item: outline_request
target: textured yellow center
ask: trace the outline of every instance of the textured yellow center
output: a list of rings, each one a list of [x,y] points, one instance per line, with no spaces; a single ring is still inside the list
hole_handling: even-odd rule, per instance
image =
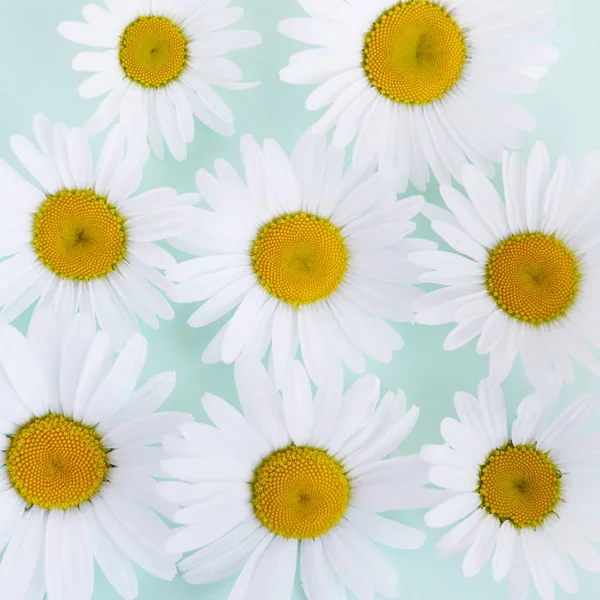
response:
[[[383,13],[374,24],[365,38],[363,50],[363,68],[371,84],[384,96],[398,103],[424,105],[443,97],[458,81],[467,57],[467,47],[463,33],[450,14],[439,4],[425,0],[409,0],[397,4]]]
[[[298,307],[323,300],[335,292],[345,276],[348,265],[348,251],[340,229],[334,225],[327,219],[303,212],[299,212],[278,217],[262,227],[252,246],[251,254],[253,269],[264,289],[271,295],[285,303]]]
[[[532,446],[522,445],[514,446],[510,443],[491,452],[479,473],[479,492],[482,505],[488,512],[502,521],[509,520],[516,528],[537,527],[553,512],[560,499],[561,485],[561,474],[549,457]]]
[[[283,449],[277,450],[264,459],[255,471],[252,486],[252,505],[257,519],[268,529],[275,534],[288,538],[300,539],[313,538],[323,535],[340,522],[348,506],[350,493],[350,484],[342,465],[325,451],[317,448],[292,445]]]
[[[121,36],[119,48],[119,62],[126,77],[132,81],[144,87],[157,88],[165,86],[178,78],[186,67],[188,56],[187,41],[181,28],[165,16],[140,16],[128,25]]]
[[[561,241],[553,236],[540,233],[525,233],[512,236],[501,242],[490,254],[486,269],[486,282],[489,293],[503,311],[516,319],[536,325],[550,322],[564,316],[575,300],[580,280],[579,262],[573,252]]]
[[[32,243],[40,261],[50,270],[63,279],[88,280],[103,276],[114,270],[126,254],[126,237],[125,220],[113,206],[103,197],[90,190],[70,190],[64,189],[46,198],[34,216]]]
[[[63,415],[50,414],[44,417],[34,419],[19,429],[12,438],[6,454],[6,465],[10,482],[21,497],[30,505],[34,505],[46,509],[65,509],[75,507],[88,500],[98,492],[105,478],[109,468],[107,453],[94,429]]]

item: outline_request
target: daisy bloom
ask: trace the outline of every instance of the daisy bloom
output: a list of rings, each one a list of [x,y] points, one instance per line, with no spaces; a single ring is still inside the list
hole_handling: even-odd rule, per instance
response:
[[[427,476],[427,466],[418,455],[385,458],[403,441],[415,425],[420,410],[414,406],[407,411],[404,392],[387,393],[379,403],[379,379],[366,374],[344,393],[342,379],[337,369],[316,392],[314,400],[306,370],[295,360],[281,400],[261,363],[245,356],[235,363],[235,379],[243,414],[221,399],[208,393],[202,402],[213,425],[186,423],[181,428],[184,438],[167,437],[163,442],[168,453],[174,457],[163,461],[163,471],[182,482],[160,482],[159,493],[184,507],[175,513],[174,521],[182,525],[166,544],[171,552],[195,551],[178,564],[188,583],[207,584],[241,571],[228,599],[271,598],[290,600],[296,572],[299,549],[302,586],[310,600],[345,600],[347,586],[359,600],[370,600],[376,592],[388,598],[397,596],[397,575],[372,541],[396,548],[411,549],[420,547],[424,541],[423,533],[379,514],[387,510],[429,507],[436,498],[437,491],[421,487]]]
[[[10,325],[0,326],[0,550],[5,549],[0,562],[0,589],[8,592],[11,600],[41,600],[46,592],[48,600],[91,600],[94,583],[94,562],[119,594],[126,600],[136,598],[138,589],[132,562],[156,577],[171,580],[175,575],[178,556],[163,549],[170,530],[157,513],[171,515],[173,506],[157,495],[155,481],[164,452],[157,444],[165,434],[174,434],[189,415],[170,412],[152,414],[170,394],[175,384],[175,373],[161,373],[135,390],[146,359],[147,342],[137,333],[113,362],[107,333],[96,332],[92,320],[85,315],[77,315],[64,328],[50,310],[35,313],[26,338]]]
[[[566,381],[573,380],[572,357],[595,374],[600,376],[600,363],[590,350],[589,344],[600,347],[600,322],[597,309],[600,298],[600,248],[597,230],[600,219],[600,152],[589,154],[575,173],[567,156],[560,157],[554,174],[550,172],[549,159],[545,146],[537,142],[532,150],[526,167],[516,153],[505,155],[503,166],[504,200],[486,178],[472,166],[464,166],[463,177],[468,199],[452,187],[441,186],[441,195],[452,214],[433,206],[426,208],[435,232],[455,251],[418,252],[412,255],[414,263],[432,270],[421,277],[422,281],[446,286],[422,297],[415,302],[416,321],[425,324],[459,323],[445,339],[444,348],[453,351],[478,336],[477,351],[490,356],[490,375],[496,381],[502,381],[508,374],[516,356],[520,355],[527,377],[537,386],[542,386],[553,369]]]
[[[37,309],[49,305],[68,319],[78,310],[93,315],[102,329],[109,333],[116,348],[138,331],[135,313],[151,327],[159,327],[158,318],[173,319],[173,309],[159,290],[169,291],[170,283],[159,270],[175,263],[174,257],[154,243],[188,230],[197,210],[184,204],[197,202],[197,194],[179,196],[172,188],[158,188],[133,197],[142,179],[142,169],[149,152],[125,152],[123,131],[116,127],[108,137],[94,170],[87,135],[80,129],[70,129],[62,124],[52,126],[44,116],[38,114],[33,121],[34,134],[39,148],[23,136],[13,136],[10,141],[11,148],[24,167],[37,182],[34,186],[0,160],[0,220],[3,229],[0,241],[0,270],[0,319],[9,323],[37,301]]]
[[[87,4],[83,9],[84,22],[61,22],[59,32],[71,41],[101,50],[76,54],[72,64],[74,70],[93,73],[78,89],[84,99],[107,95],[85,126],[92,136],[102,131],[118,117],[133,145],[148,141],[156,156],[163,158],[163,140],[176,160],[186,159],[187,145],[193,140],[195,132],[194,117],[221,135],[230,135],[234,132],[232,111],[213,88],[246,89],[259,84],[241,82],[242,73],[238,66],[224,56],[233,50],[251,47],[262,42],[257,32],[235,29],[224,29],[242,18],[243,8],[228,8],[229,0],[105,0],[105,8],[95,4]]]
[[[459,522],[439,540],[436,549],[439,555],[446,556],[464,552],[463,573],[470,578],[478,573],[490,559],[494,581],[499,581],[508,575],[511,597],[515,600],[524,600],[531,580],[543,600],[554,600],[555,583],[566,592],[573,594],[578,592],[578,582],[572,562],[587,571],[600,572],[600,554],[591,542],[600,542],[600,480],[598,473],[600,454],[598,431],[586,431],[581,428],[598,414],[600,400],[597,395],[584,396],[569,406],[551,421],[559,390],[556,379],[520,402],[510,433],[507,429],[506,407],[501,389],[486,379],[479,384],[478,399],[464,392],[455,393],[454,404],[458,419],[446,418],[441,422],[441,434],[446,444],[425,446],[420,454],[430,465],[429,478],[432,483],[447,490],[449,497],[426,513],[425,522],[431,527],[444,527]]]
[[[518,132],[534,130],[535,121],[507,95],[534,93],[541,77],[557,56],[555,48],[539,42],[538,38],[552,29],[553,23],[546,15],[553,5],[546,0],[352,0],[298,0],[310,17],[286,19],[279,24],[279,31],[288,37],[319,47],[294,54],[280,74],[282,80],[290,83],[318,85],[306,100],[306,108],[313,111],[330,106],[314,128],[319,133],[334,127],[333,143],[344,148],[356,137],[352,163],[359,169],[376,159],[382,167],[396,166],[401,173],[400,182],[405,187],[410,180],[418,189],[424,189],[429,179],[429,168],[440,182],[449,182],[450,175],[460,181],[462,167],[468,159],[491,177],[495,162],[501,162],[503,147],[516,148],[522,143]]]
[[[199,257],[170,268],[167,275],[179,283],[170,297],[178,302],[206,301],[188,320],[192,327],[204,326],[237,309],[203,354],[205,362],[232,362],[242,353],[252,352],[262,358],[271,344],[271,361],[278,388],[288,375],[299,345],[310,378],[320,383],[332,367],[342,361],[354,372],[365,371],[363,352],[378,361],[389,362],[393,351],[402,348],[402,339],[385,319],[400,322],[413,318],[408,306],[421,292],[410,284],[416,282],[421,271],[408,260],[409,252],[436,246],[430,242],[405,237],[416,228],[412,219],[425,203],[421,196],[397,200],[394,184],[398,176],[394,171],[344,170],[344,151],[326,147],[324,138],[306,135],[299,141],[290,160],[276,142],[267,139],[262,148],[249,136],[242,137],[241,150],[245,173],[245,182],[225,160],[215,161],[216,178],[200,169],[195,182],[212,211],[204,210],[197,229],[171,243]]]

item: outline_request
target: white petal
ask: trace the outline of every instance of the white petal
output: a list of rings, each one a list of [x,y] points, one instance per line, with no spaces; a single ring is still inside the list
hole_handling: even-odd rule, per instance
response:
[[[391,547],[405,549],[416,549],[421,547],[424,543],[425,539],[425,535],[421,532],[408,526],[368,511],[355,508],[349,508],[344,517],[349,520],[361,533],[377,542]]]
[[[475,492],[471,492],[452,497],[429,511],[425,516],[425,522],[430,527],[443,527],[451,524],[467,516],[477,509],[481,501],[479,494]]]
[[[113,366],[88,403],[82,416],[89,423],[97,423],[119,411],[130,399],[142,371],[146,359],[147,349],[147,340],[140,335],[136,335],[128,342],[119,355]]]
[[[518,542],[515,546],[515,555],[509,574],[509,588],[512,600],[525,600],[528,594],[530,579],[529,570],[524,555],[521,543],[519,539]]]
[[[463,229],[471,235],[478,243],[487,248],[493,248],[497,239],[486,223],[482,221],[480,217],[472,205],[465,197],[452,187],[443,184],[440,188],[440,192],[447,206],[455,215]]]
[[[57,510],[49,511],[48,516],[45,537],[45,559],[46,579],[47,595],[49,599],[57,598],[63,598],[66,592],[64,579],[62,554],[59,550],[62,546],[62,540],[64,532],[64,523],[65,515],[64,511]]]
[[[37,416],[42,416],[47,412],[49,405],[49,400],[43,374],[38,357],[34,354],[26,340],[17,330],[10,326],[5,325],[0,328],[0,359],[9,380],[22,402]]]
[[[81,598],[81,600],[90,600],[93,594],[94,582],[94,562],[91,536],[85,518],[79,509],[65,511],[65,517],[63,521],[62,550],[63,568],[65,592],[69,589],[71,598]]]
[[[498,519],[488,514],[479,525],[478,529],[474,542],[465,555],[463,562],[463,574],[467,577],[472,577],[478,573],[483,567],[490,557],[495,545],[499,529]]]
[[[296,356],[298,344],[298,338],[297,317],[293,310],[282,303],[276,308],[273,320],[272,343],[272,352],[274,364],[275,376],[275,381],[278,389],[282,389],[284,381],[284,374],[288,373]]]
[[[269,533],[255,549],[246,563],[235,583],[227,599],[228,600],[247,600],[247,595],[251,581],[256,570],[257,566],[265,552],[276,539],[274,535]]]
[[[284,413],[287,429],[293,442],[298,446],[306,444],[310,436],[313,425],[313,403],[312,394],[308,377],[305,370],[298,361],[295,360],[291,371],[292,377],[284,384],[283,395],[283,403]]]
[[[600,398],[592,394],[587,394],[578,399],[562,411],[553,422],[539,437],[537,442],[541,448],[559,448],[570,445],[568,443],[573,441],[574,436],[581,436],[581,431],[586,424],[594,419],[600,408]]]
[[[463,183],[471,201],[479,216],[499,240],[506,237],[509,231],[506,215],[506,209],[498,193],[489,180],[481,172],[471,165],[466,164],[463,168]]]
[[[120,548],[135,562],[145,570],[157,577],[167,580],[172,580],[176,573],[176,555],[169,557],[162,549],[162,545],[148,545],[134,535],[128,527],[127,523],[122,520],[122,516],[114,513],[100,496],[95,496],[93,506],[95,515],[104,530],[116,545]]]
[[[345,393],[342,400],[342,407],[338,423],[338,430],[327,447],[333,454],[342,449],[345,441],[352,436],[362,425],[365,419],[372,415],[380,393],[380,380],[372,374],[361,376]]]
[[[456,326],[446,338],[444,341],[444,350],[454,350],[463,346],[469,342],[474,338],[481,333],[483,327],[488,317],[476,317],[476,318],[463,322]]]
[[[391,510],[406,510],[418,508],[429,508],[440,501],[440,494],[438,490],[427,488],[420,488],[413,485],[407,485],[392,483],[380,483],[361,486],[356,490],[352,499],[352,506],[376,512],[383,512]]]
[[[517,533],[514,527],[509,521],[505,521],[500,528],[496,545],[496,548],[492,562],[493,577],[496,582],[500,581],[506,576],[510,569],[513,558],[514,550],[514,546],[517,542]]]
[[[362,570],[358,568],[355,557],[353,557],[349,550],[343,542],[336,534],[336,530],[332,530],[322,538],[326,555],[334,568],[346,584],[359,600],[365,600],[369,598],[373,598],[373,589]]]
[[[10,137],[10,144],[11,148],[23,166],[41,185],[44,190],[48,193],[54,193],[60,189],[60,180],[58,174],[52,165],[29,140],[22,136],[19,135]]]
[[[97,387],[107,374],[112,364],[112,356],[110,348],[110,341],[106,333],[102,332],[97,332],[94,337],[80,369],[80,376],[76,388],[73,404],[73,414],[75,418],[80,419],[89,400]]]
[[[238,446],[241,451],[245,451],[249,460],[258,459],[258,460],[268,452],[268,446],[251,424],[250,425],[243,415],[222,399],[207,393],[202,400],[202,405],[209,418],[229,439],[231,444]]]
[[[397,586],[398,575],[392,566],[375,545],[356,530],[350,522],[344,521],[333,531],[345,547],[358,575],[363,575],[376,592],[387,598],[395,598],[398,594]]]
[[[118,425],[106,430],[103,422],[97,429],[103,436],[103,440],[109,447],[115,447],[126,444],[136,444],[145,445],[158,443],[162,440],[163,436],[176,433],[180,425],[185,422],[191,420],[191,415],[186,413],[174,412],[163,412],[143,416],[132,420],[123,421]]]
[[[221,458],[218,462],[210,458],[185,458],[165,459],[161,464],[162,470],[172,478],[193,482],[235,482],[246,481],[250,478],[252,471],[243,461],[236,460],[229,458]],[[115,458],[124,453],[124,448],[112,452]],[[145,448],[145,450],[153,450],[156,448]]]
[[[529,157],[527,168],[527,187],[526,194],[527,226],[529,231],[533,231],[539,229],[543,219],[544,197],[549,181],[549,156],[545,145],[540,142],[536,142],[532,148]]]
[[[538,435],[552,405],[544,400],[538,393],[527,397],[521,402],[517,409],[517,417],[513,423],[512,430],[512,440],[514,444],[525,444],[534,442]]]
[[[381,459],[387,456],[398,447],[413,429],[417,421],[419,414],[419,407],[413,406],[408,412],[376,440],[368,445],[368,447],[360,449],[346,458],[345,463],[349,469],[361,464]]]
[[[310,443],[318,447],[327,447],[332,437],[336,430],[340,411],[342,407],[343,387],[343,375],[342,371],[336,369],[317,389],[314,399],[314,427],[311,436]]]
[[[94,558],[107,579],[117,592],[127,600],[136,598],[138,594],[137,578],[130,561],[122,550],[106,534],[97,519],[91,507],[86,505],[83,509],[86,518],[86,522],[91,534]]]
[[[486,250],[482,245],[460,229],[452,224],[440,221],[434,221],[431,225],[433,230],[457,251],[479,262],[486,262],[488,257]]]
[[[37,507],[31,507],[20,520],[12,534],[11,539],[7,546],[0,564],[0,590],[10,590],[11,598],[23,599],[36,571],[38,560],[41,560],[40,551],[43,545],[46,517],[46,513]]]
[[[453,527],[446,533],[440,539],[436,545],[436,553],[441,556],[451,556],[459,553],[467,549],[473,542],[479,526],[485,517],[487,513],[480,509],[478,509],[462,521]]]
[[[429,477],[431,482],[439,487],[462,492],[469,492],[477,489],[478,482],[478,478],[475,472],[459,468],[448,466],[440,465],[432,467],[429,471]]]
[[[301,576],[302,586],[308,599],[311,600],[326,600],[337,597],[340,585],[337,574],[333,570],[325,554],[322,541],[319,537],[315,539],[304,539],[301,543]]]
[[[255,286],[248,294],[236,311],[230,321],[228,329],[223,342],[222,358],[224,362],[229,363],[233,362],[240,354],[245,345],[249,342],[251,337],[255,334],[256,320],[257,315],[264,305],[272,300],[264,291],[260,286]]]
[[[258,563],[254,573],[246,596],[246,600],[291,600],[296,571],[298,540],[276,537],[262,556]]]
[[[154,376],[150,378],[139,388],[132,395],[131,403],[122,409],[120,415],[122,419],[131,419],[149,414],[158,409],[167,399],[171,394],[175,386],[176,380],[175,372],[166,372]]]
[[[281,407],[281,401],[272,382],[263,366],[255,360],[245,357],[241,357],[236,362],[234,368],[235,381],[244,415],[255,428],[262,433],[273,448],[285,446],[290,439],[286,429]]]
[[[540,596],[550,599],[554,597],[554,583],[552,575],[546,568],[542,557],[543,551],[541,548],[542,541],[538,533],[528,529],[521,531],[521,537],[525,559],[529,568],[532,580]]]

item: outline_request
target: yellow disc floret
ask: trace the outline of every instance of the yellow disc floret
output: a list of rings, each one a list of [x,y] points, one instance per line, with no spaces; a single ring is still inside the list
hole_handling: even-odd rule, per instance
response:
[[[253,244],[251,251],[252,264],[255,274],[266,291],[271,295],[285,303],[297,307],[324,300],[336,291],[343,280],[348,267],[348,251],[340,229],[324,218],[303,212],[298,212],[276,218],[261,228]]]
[[[73,190],[63,189],[55,194],[48,196],[34,215],[33,224],[33,247],[41,263],[60,278],[79,280],[88,280],[104,276],[114,270],[125,256],[126,250],[126,235],[125,220],[114,206],[109,203],[106,197],[97,195],[93,190]]]
[[[508,444],[491,452],[483,466],[480,468],[478,492],[481,498],[481,506],[489,513],[503,522],[509,520],[516,528],[534,528],[540,525],[555,509],[560,500],[561,486],[561,474],[546,452],[542,452],[530,445],[516,445]]]
[[[297,539],[315,538],[325,534],[340,522],[348,506],[350,495],[350,483],[342,465],[324,450],[312,447],[291,445],[285,448],[277,450],[264,459],[255,471],[252,486],[252,505],[257,519],[270,531],[280,536]]]
[[[128,25],[121,36],[118,55],[121,68],[128,79],[144,87],[153,88],[164,87],[179,77],[186,67],[188,59],[188,43],[181,27],[176,24],[167,17],[151,15],[139,17]]]
[[[440,4],[426,0],[408,0],[397,4],[383,13],[375,22],[365,38],[363,50],[363,69],[370,82],[382,95],[395,102],[412,105],[425,105],[441,98],[456,84],[461,75],[467,56],[467,46],[463,33],[451,15]]]
[[[552,235],[537,232],[512,235],[500,243],[490,253],[486,269],[486,281],[488,292],[502,310],[515,319],[537,325],[550,322],[563,317],[575,301],[581,277],[578,260],[575,255],[563,242]]]
[[[63,415],[49,414],[40,418],[35,418],[20,428],[11,439],[6,455],[6,466],[10,483],[28,505],[34,505],[44,509],[66,509],[76,507],[93,497],[99,490],[106,477],[109,467],[107,452],[94,428],[83,424]]]

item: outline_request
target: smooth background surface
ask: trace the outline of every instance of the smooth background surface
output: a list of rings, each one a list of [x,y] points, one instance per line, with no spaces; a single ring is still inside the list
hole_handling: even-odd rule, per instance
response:
[[[263,35],[263,45],[230,55],[244,69],[247,80],[261,80],[259,88],[241,92],[223,91],[223,95],[236,115],[237,134],[228,138],[220,137],[197,123],[196,137],[183,164],[169,158],[161,162],[152,158],[146,167],[143,190],[167,184],[182,193],[195,191],[194,174],[199,167],[211,169],[213,161],[222,156],[239,167],[239,134],[250,133],[260,139],[273,136],[289,152],[300,135],[318,116],[304,110],[304,101],[311,87],[287,85],[279,81],[278,70],[285,65],[290,53],[306,47],[280,36],[275,28],[278,20],[303,13],[294,0],[233,0],[232,5],[246,5],[246,14],[238,27],[258,30]],[[56,29],[61,20],[80,20],[84,0],[4,0],[0,5],[0,60],[2,79],[0,95],[0,157],[17,166],[8,144],[8,137],[19,132],[31,136],[31,116],[43,110],[51,120],[78,127],[92,114],[99,101],[81,99],[76,91],[84,75],[71,71],[71,58],[81,48],[59,36]],[[556,0],[554,42],[561,50],[561,58],[542,82],[538,93],[521,101],[537,119],[538,130],[524,139],[526,152],[536,138],[547,142],[553,161],[565,151],[577,160],[590,148],[600,147],[600,121],[598,117],[600,46],[600,3],[596,0]],[[449,329],[405,325],[398,327],[407,343],[390,365],[369,364],[369,369],[382,378],[382,391],[404,387],[410,402],[422,407],[419,423],[403,448],[404,453],[416,452],[423,443],[440,442],[439,421],[453,414],[452,395],[457,390],[475,391],[479,380],[487,374],[487,361],[476,354],[474,342],[457,352],[445,353],[441,344]],[[177,370],[177,388],[164,408],[191,411],[198,420],[205,419],[199,400],[207,390],[236,403],[231,366],[204,366],[201,361],[202,351],[221,325],[192,330],[185,323],[195,306],[179,305],[174,322],[163,322],[159,330],[142,329],[151,342],[145,377],[166,370]],[[419,551],[386,551],[399,573],[401,597],[410,600],[432,600],[436,598],[496,600],[509,597],[506,583],[493,584],[489,567],[471,581],[461,574],[461,557],[438,559],[432,547],[442,532],[430,530],[426,546]],[[140,600],[226,600],[234,578],[209,586],[190,586],[180,577],[165,583],[139,571]],[[512,419],[516,403],[531,391],[518,364],[504,386]],[[562,403],[575,399],[584,392],[600,390],[600,382],[582,370],[576,368],[576,383],[563,390]],[[600,575],[580,574],[581,599],[599,598]],[[98,571],[94,600],[114,600],[118,598]],[[424,529],[421,511],[397,513],[397,518]],[[426,195],[429,200],[439,202],[436,184],[431,183]],[[420,236],[432,234],[423,219],[418,222]],[[305,598],[298,585],[293,600]],[[28,318],[20,318],[18,325],[23,329]],[[567,597],[559,591],[558,598]]]

